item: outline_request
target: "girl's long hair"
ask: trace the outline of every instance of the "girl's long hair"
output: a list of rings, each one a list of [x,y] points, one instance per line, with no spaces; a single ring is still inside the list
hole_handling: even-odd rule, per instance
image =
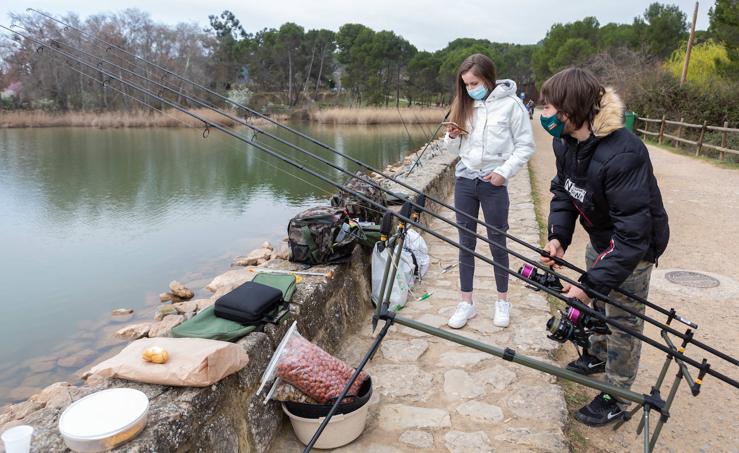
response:
[[[490,58],[482,54],[473,54],[466,58],[461,64],[457,73],[455,88],[455,96],[452,103],[450,120],[467,130],[467,124],[472,114],[474,101],[468,94],[462,75],[470,71],[484,82],[489,92],[495,88],[496,74],[494,63]]]

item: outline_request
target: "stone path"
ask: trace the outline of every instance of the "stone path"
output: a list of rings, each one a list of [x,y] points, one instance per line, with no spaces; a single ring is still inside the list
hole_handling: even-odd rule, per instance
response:
[[[366,430],[356,441],[335,452],[408,452],[417,450],[458,452],[567,451],[563,428],[567,417],[563,393],[553,377],[429,335],[396,325],[391,328],[378,353],[366,369],[373,378],[374,388]],[[545,324],[550,314],[546,300],[511,277],[510,296],[513,305],[511,325],[505,329],[494,327],[492,323],[495,288],[492,267],[478,261],[475,282],[478,316],[457,333],[501,347],[510,347],[518,352],[550,361],[559,345],[546,338]],[[457,267],[446,273],[441,272],[442,267],[457,262],[458,249],[425,234],[432,259],[430,269],[423,281],[414,288],[415,295],[402,311],[402,315],[447,330],[446,321],[457,305],[459,285]],[[524,170],[511,181],[510,233],[529,242],[538,243],[538,231],[533,208],[528,171]],[[367,317],[362,330],[346,339],[339,356],[351,364],[358,364],[371,342],[371,318]],[[276,452],[303,451],[287,422],[270,450]],[[456,229],[434,218],[429,227],[456,241]],[[477,252],[490,257],[488,245],[478,241]],[[434,292],[429,299],[420,302],[415,299],[426,292]],[[511,259],[511,268],[518,269],[520,261]],[[522,246],[513,246],[524,254]]]

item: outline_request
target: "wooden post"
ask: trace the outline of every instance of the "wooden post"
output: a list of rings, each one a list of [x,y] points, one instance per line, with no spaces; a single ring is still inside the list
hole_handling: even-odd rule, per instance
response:
[[[661,144],[663,143],[664,133],[665,127],[666,125],[665,120],[666,122],[666,117],[663,113],[662,117],[659,132],[658,139],[658,143]]]
[[[677,134],[676,137],[678,138],[682,138],[682,132],[683,128],[682,124],[684,121],[684,117],[681,117],[679,121],[680,125],[679,123]],[[680,142],[674,139],[675,147],[679,149],[680,147]]]
[[[686,54],[682,73],[679,84],[682,86],[686,80],[688,71],[689,63],[692,47],[695,37],[695,29],[697,18],[699,4],[700,3],[696,2],[693,16],[689,38],[687,45]]]
[[[648,137],[648,134],[645,132],[648,132],[649,128],[649,123],[648,121],[644,121],[644,128],[643,139],[645,139],[645,141]]]
[[[705,131],[706,131],[707,121],[704,120],[703,125],[700,132],[699,138],[697,142],[696,153],[695,155],[699,157],[701,149],[702,148]]]
[[[721,147],[726,149],[728,142],[727,143],[728,138],[728,131],[724,130],[722,133]],[[724,151],[720,152],[720,161],[724,162],[725,156],[725,155]],[[725,121],[723,126],[725,129],[728,128],[728,121]]]

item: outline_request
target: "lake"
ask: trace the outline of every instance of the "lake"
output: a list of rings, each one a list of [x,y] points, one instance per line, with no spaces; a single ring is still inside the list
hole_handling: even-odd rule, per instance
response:
[[[124,344],[112,337],[114,332],[127,323],[152,320],[159,304],[158,294],[167,291],[170,280],[179,280],[194,289],[203,288],[212,277],[229,269],[231,260],[270,240],[276,246],[285,235],[288,219],[307,207],[325,203],[335,188],[214,129],[205,140],[200,129],[124,129],[50,128],[46,129],[0,129],[0,283],[5,293],[0,320],[0,404],[17,401],[58,380],[77,382],[80,372],[102,357],[113,355]],[[290,125],[345,153],[379,168],[397,161],[426,142],[425,131],[412,126],[408,133],[402,126],[326,126],[304,123]],[[268,131],[309,149],[352,171],[358,169],[343,158],[279,129]],[[282,146],[280,152],[331,178],[345,180],[347,176]],[[121,318],[111,317],[112,309],[134,308],[134,315]],[[200,290],[195,297],[210,295]]]

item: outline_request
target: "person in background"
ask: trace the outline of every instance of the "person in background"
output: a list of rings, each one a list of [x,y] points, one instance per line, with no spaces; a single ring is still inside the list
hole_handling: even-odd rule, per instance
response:
[[[516,84],[511,80],[497,80],[493,60],[482,54],[474,54],[465,59],[460,66],[456,78],[456,90],[445,140],[449,151],[461,156],[456,168],[454,196],[455,207],[476,219],[482,206],[485,221],[503,232],[508,230],[509,198],[507,184],[529,160],[535,149],[531,125],[527,118],[526,108],[516,94]],[[477,314],[473,296],[473,281],[476,261],[471,253],[459,250],[459,264],[461,299],[454,313],[448,321],[448,325],[453,328],[461,328]],[[505,327],[509,326],[511,305],[508,299],[508,273],[496,267],[494,272],[497,292],[493,322],[495,326]],[[508,255],[502,248],[490,246],[493,260],[506,268],[510,265]],[[459,243],[470,250],[475,250],[476,237],[459,229]],[[477,222],[457,213],[456,220],[459,226],[477,232]],[[502,247],[506,247],[506,238],[502,233],[487,229],[487,235],[490,240]]]
[[[541,93],[544,106],[540,124],[554,137],[553,145],[556,161],[556,174],[551,183],[552,198],[548,223],[548,242],[543,249],[550,255],[541,259],[546,265],[556,265],[551,256],[561,257],[570,246],[577,218],[588,233],[590,241],[585,251],[587,272],[579,278],[585,290],[569,285],[564,288],[566,297],[575,298],[587,304],[593,299],[592,291],[604,294],[639,313],[644,313],[644,305],[611,289],[620,288],[643,298],[647,298],[652,268],[666,248],[669,238],[668,219],[647,149],[639,138],[623,127],[624,105],[612,89],[604,88],[593,75],[583,69],[571,68],[557,73],[542,85]],[[566,369],[585,375],[605,372],[607,381],[613,386],[630,389],[639,368],[641,341],[610,325],[611,335],[593,335],[580,358],[570,363]],[[579,410],[574,417],[579,421],[590,426],[601,426],[621,419],[628,404],[602,391],[593,401]],[[643,332],[643,320],[610,304],[597,300],[592,303],[609,318],[639,332]]]

